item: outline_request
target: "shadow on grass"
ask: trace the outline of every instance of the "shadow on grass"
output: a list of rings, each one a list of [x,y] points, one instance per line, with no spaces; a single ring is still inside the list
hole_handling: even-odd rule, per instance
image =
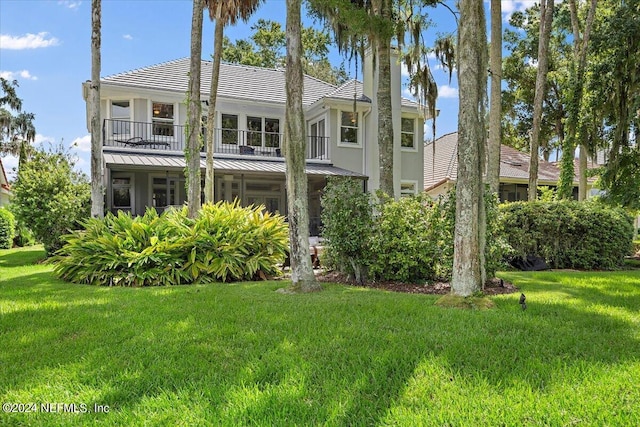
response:
[[[118,420],[118,412],[147,417],[152,424],[159,411],[163,423],[180,422],[185,411],[169,412],[175,404],[209,407],[195,422],[233,425],[298,423],[303,424],[372,425],[384,423],[391,407],[402,397],[422,363],[437,363],[446,374],[443,380],[427,377],[426,381],[453,383],[462,378],[481,378],[497,388],[508,382],[525,382],[535,391],[547,388],[565,371],[582,363],[615,364],[638,359],[640,344],[633,326],[620,319],[562,303],[543,304],[536,301],[534,288],[528,288],[531,305],[525,313],[517,306],[517,295],[498,299],[498,309],[482,313],[433,308],[435,297],[357,291],[335,287],[314,295],[281,296],[272,291],[281,284],[273,283],[265,290],[214,285],[197,288],[126,289],[81,287],[86,290],[75,296],[79,303],[43,310],[8,313],[2,323],[11,326],[0,334],[0,343],[11,346],[6,361],[29,361],[0,375],[0,394],[12,390],[47,389],[49,381],[54,391],[66,386],[71,394],[87,390],[114,411],[100,420]],[[75,297],[40,275],[31,275],[25,283],[37,292],[39,280],[45,282],[41,297],[64,301]],[[92,306],[88,303],[99,295],[109,297],[109,301]]]
[[[17,267],[21,267],[35,264],[45,259],[45,251],[39,246],[32,247],[27,247],[10,250],[0,250],[0,267],[6,268]]]

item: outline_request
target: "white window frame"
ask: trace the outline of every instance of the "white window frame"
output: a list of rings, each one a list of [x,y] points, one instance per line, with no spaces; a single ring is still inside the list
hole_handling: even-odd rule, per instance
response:
[[[400,197],[409,197],[417,195],[418,193],[417,188],[418,190],[418,181],[414,180],[401,180],[400,189]],[[413,189],[411,190],[403,190],[402,186],[404,185],[409,185],[413,187]]]
[[[109,99],[108,106],[108,118],[112,120],[117,120],[133,122],[133,100],[125,98],[115,98]],[[123,116],[113,116],[113,106],[114,102],[129,102],[129,114],[127,117]],[[112,130],[111,135],[116,135],[120,138],[125,138],[131,135],[131,129],[132,123],[129,124],[129,132],[117,133],[113,127],[113,121],[112,123]]]
[[[151,133],[154,138],[160,138],[172,140],[176,138],[177,131],[175,127],[178,114],[179,105],[174,102],[157,100],[150,99],[150,109],[149,116],[151,119]],[[173,117],[170,119],[158,117],[154,117],[154,112],[153,105],[155,104],[160,104],[171,105],[173,108]],[[172,131],[173,135],[169,135],[155,134],[155,124],[163,125],[164,124],[172,126]]]
[[[220,137],[215,139],[217,141],[216,145],[219,149],[224,146],[234,146],[236,147],[240,145],[241,140],[240,135],[240,131],[241,115],[236,113],[220,112],[218,114],[218,118]],[[223,117],[224,115],[236,117],[236,129],[228,128],[223,128]],[[223,139],[223,131],[233,131],[234,129],[236,132],[236,138],[235,143],[225,143]]]
[[[401,138],[400,143],[402,151],[417,152],[418,148],[416,140],[417,132],[417,122],[416,118],[409,117],[403,116],[405,117],[401,117],[401,122],[400,126]],[[411,134],[403,130],[402,125],[402,120],[404,119],[413,121],[413,130],[411,133],[413,136],[413,146],[409,147],[402,146],[402,134]]]
[[[338,110],[338,130],[337,139],[339,147],[360,148],[362,147],[362,143],[361,124],[362,120],[360,112],[355,112],[357,122],[357,126],[349,125],[343,126],[342,119],[343,113],[355,113],[352,111],[342,110]],[[352,128],[356,128],[356,143],[342,141],[342,127]]]
[[[326,153],[321,150],[317,150],[319,155],[325,158],[329,158],[329,154],[328,152],[330,145],[330,140],[328,137],[328,121],[326,115],[323,115],[316,117],[308,122],[307,137],[307,144],[311,143],[311,138],[315,137],[320,138],[326,141],[326,145],[321,148],[328,151]],[[311,130],[313,126],[316,126],[316,132],[319,134],[313,135]],[[307,152],[309,152],[311,148],[307,147]],[[320,128],[322,130],[320,133]]]

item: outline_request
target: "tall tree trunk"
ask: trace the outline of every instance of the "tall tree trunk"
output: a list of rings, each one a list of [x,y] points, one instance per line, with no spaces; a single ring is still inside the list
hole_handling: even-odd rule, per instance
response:
[[[548,68],[548,50],[553,18],[554,0],[542,0],[540,6],[540,23],[538,53],[538,65],[537,69],[534,102],[533,122],[531,131],[530,150],[529,180],[528,191],[528,201],[534,201],[537,199],[537,185],[538,181],[540,137],[541,131],[543,106],[546,90],[546,84]]]
[[[502,25],[501,0],[491,0],[491,35],[490,58],[491,82],[490,101],[488,158],[487,171],[487,182],[492,193],[496,193],[499,191],[500,169],[501,139],[501,88],[502,66]]]
[[[287,53],[285,75],[286,95],[284,149],[286,168],[286,179],[290,244],[290,254],[292,278],[292,289],[304,292],[320,291],[321,287],[315,279],[311,262],[309,242],[308,184],[305,169],[305,158],[306,146],[304,112],[302,102],[303,84],[301,30],[301,0],[287,0],[287,17],[286,24],[287,46]]]
[[[383,31],[378,34],[376,41],[376,46],[378,74],[377,86],[378,118],[379,174],[380,189],[390,197],[394,197],[394,136],[392,112],[391,81],[391,37]],[[380,16],[386,22],[391,20],[391,0],[374,0],[373,5],[375,14]]]
[[[192,22],[189,82],[187,97],[188,102],[187,109],[187,145],[185,149],[187,184],[187,200],[188,214],[189,218],[195,218],[201,206],[201,173],[200,168],[201,130],[201,110],[200,93],[202,41],[203,13],[204,0],[194,0]]]
[[[100,101],[101,45],[101,0],[92,0],[92,10],[91,65],[90,107],[91,147],[91,216],[97,218],[102,218],[104,214],[103,171],[102,140],[102,133],[100,119],[101,114]]]
[[[222,22],[221,14],[220,10],[222,6],[219,3],[215,26],[213,63],[207,120],[207,137],[205,187],[205,202],[213,203],[215,194],[214,177],[214,161],[213,161],[215,146],[214,133],[215,115],[220,68],[222,52],[224,22]]]
[[[573,193],[573,184],[575,175],[574,168],[575,149],[577,145],[582,145],[584,135],[579,135],[580,117],[583,96],[587,49],[595,14],[597,0],[591,0],[583,33],[581,36],[576,0],[569,0],[569,4],[574,43],[574,62],[571,67],[569,102],[567,110],[567,135],[563,143],[560,183],[558,189],[558,195],[562,198],[571,198]],[[584,192],[586,196],[586,179]],[[587,174],[586,171],[578,172]]]
[[[452,283],[452,293],[463,296],[468,296],[481,289],[484,271],[482,249],[481,245],[484,238],[481,234],[484,227],[479,224],[485,220],[482,207],[483,203],[482,176],[484,157],[485,130],[484,121],[484,102],[486,91],[486,55],[487,49],[485,15],[482,0],[461,0],[460,5],[460,21],[458,33],[458,77],[460,96],[460,103],[458,123],[458,164],[456,192],[456,214],[454,238],[454,259]]]

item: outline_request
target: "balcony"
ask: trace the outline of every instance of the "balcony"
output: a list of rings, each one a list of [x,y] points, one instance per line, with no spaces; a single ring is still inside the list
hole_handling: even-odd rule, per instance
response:
[[[186,144],[185,126],[162,123],[150,123],[121,120],[106,119],[103,123],[103,145],[109,147],[130,148],[165,151],[183,152]],[[282,157],[283,134],[270,132],[217,128],[214,131],[215,146],[214,153],[231,155],[269,157],[274,158]],[[329,160],[328,148],[329,144],[329,137],[307,136],[307,142],[306,159]],[[205,140],[206,129],[202,128],[202,135]],[[206,143],[203,148],[205,152]]]

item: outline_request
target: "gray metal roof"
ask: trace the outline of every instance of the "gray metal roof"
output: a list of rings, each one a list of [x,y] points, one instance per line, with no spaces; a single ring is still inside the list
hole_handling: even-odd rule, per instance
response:
[[[104,152],[104,160],[107,166],[121,166],[138,168],[153,169],[171,168],[184,169],[186,165],[184,158],[179,156],[170,156],[112,152]],[[234,172],[268,173],[285,174],[285,162],[280,160],[239,159],[235,158],[214,158],[214,167],[215,171]],[[318,164],[308,163],[305,169],[306,175],[335,176],[347,176],[365,178],[367,176],[344,169],[336,167],[330,164]],[[204,159],[201,159],[200,165],[203,169],[206,167]]]
[[[286,100],[285,87],[285,70],[257,67],[237,64],[221,63],[218,90],[218,97],[284,104]],[[190,58],[183,58],[109,76],[101,78],[103,83],[120,86],[186,93],[188,86],[188,74],[190,66]],[[354,90],[358,101],[371,102],[369,98],[363,95],[363,83],[357,80],[351,80],[340,86],[336,86],[304,74],[303,105],[308,106],[324,97],[353,101]],[[201,94],[208,97],[210,91],[212,67],[212,61],[202,61],[201,74]],[[402,105],[415,108],[420,106],[415,102],[402,97]]]
[[[218,96],[223,97],[285,104],[286,99],[285,92],[285,69],[272,69],[242,65],[222,63],[220,69],[220,73],[218,89]],[[189,57],[162,63],[109,76],[103,78],[101,82],[115,85],[185,93],[188,88],[188,74],[190,66]],[[335,91],[335,86],[312,77],[305,75],[304,80],[303,105],[309,105],[329,93]],[[202,61],[201,74],[201,94],[208,96],[211,83],[212,61]]]

